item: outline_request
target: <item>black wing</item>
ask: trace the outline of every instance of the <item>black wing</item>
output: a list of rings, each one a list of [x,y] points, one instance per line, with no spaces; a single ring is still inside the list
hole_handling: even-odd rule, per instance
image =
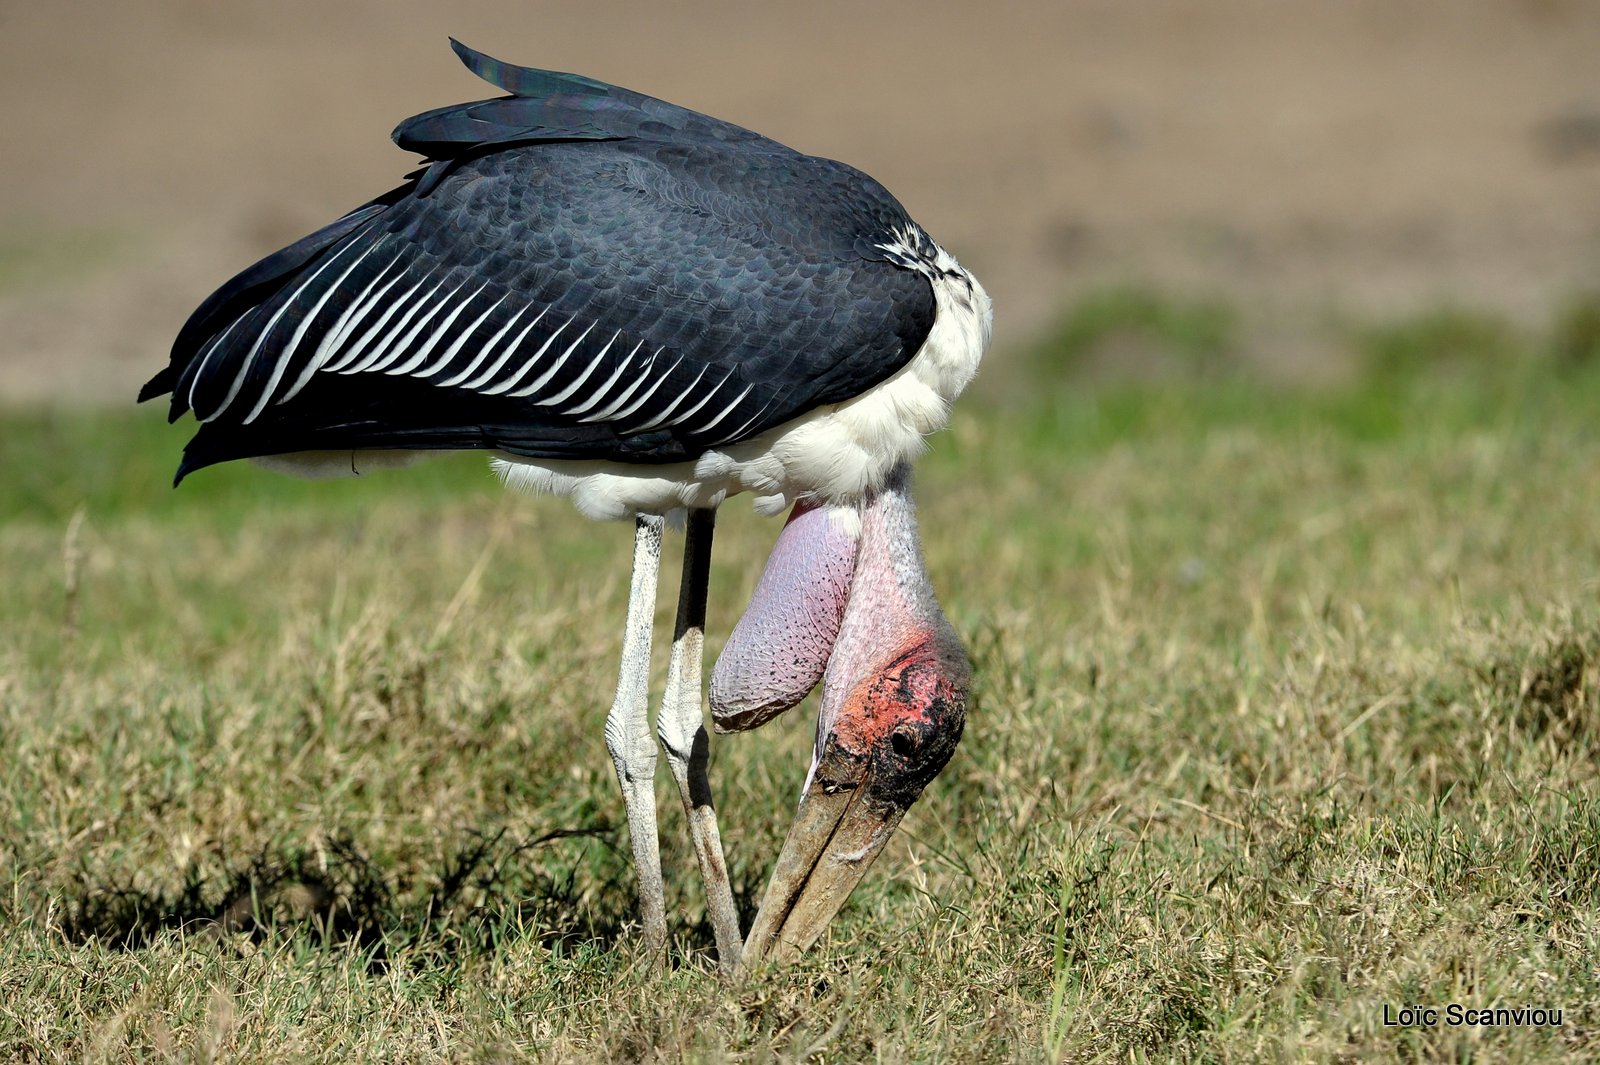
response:
[[[172,392],[171,418],[191,409],[204,424],[187,447],[179,475],[228,459],[309,450],[357,448],[498,449],[528,456],[658,462],[681,460],[754,435],[815,408],[852,398],[905,366],[931,329],[935,307],[927,278],[889,259],[925,239],[895,200],[871,178],[839,163],[805,156],[737,127],[587,79],[508,67],[469,52],[469,66],[514,92],[550,90],[550,96],[485,102],[421,115],[397,131],[441,158],[425,174],[241,273],[200,306],[177,338],[169,367],[148,384],[140,398]],[[537,103],[538,116],[509,121],[493,107]],[[478,116],[485,107],[508,135],[492,137]]]

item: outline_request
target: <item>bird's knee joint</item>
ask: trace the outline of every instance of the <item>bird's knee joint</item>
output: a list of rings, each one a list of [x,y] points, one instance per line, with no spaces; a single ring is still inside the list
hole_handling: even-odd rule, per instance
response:
[[[617,768],[619,776],[628,779],[636,778],[647,779],[653,775],[657,757],[655,746],[647,734],[639,739],[607,737],[607,747]]]

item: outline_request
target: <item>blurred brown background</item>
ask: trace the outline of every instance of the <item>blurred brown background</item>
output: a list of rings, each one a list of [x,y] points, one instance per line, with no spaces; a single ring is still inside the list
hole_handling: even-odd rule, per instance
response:
[[[741,123],[804,150],[849,161],[884,181],[922,223],[984,279],[997,305],[997,351],[990,374],[1076,294],[1118,282],[1228,299],[1244,311],[1266,357],[1315,370],[1316,346],[1297,342],[1295,323],[1331,314],[1389,315],[1448,302],[1528,319],[1600,281],[1600,4],[1583,0],[1064,0],[1058,3],[864,2],[640,4],[292,0],[10,3],[0,1],[0,144],[0,402],[66,399],[123,401],[158,366],[186,313],[231,272],[397,182],[413,161],[385,139],[397,120],[435,106],[494,94],[464,70],[445,46],[447,33],[509,61],[588,73]]]

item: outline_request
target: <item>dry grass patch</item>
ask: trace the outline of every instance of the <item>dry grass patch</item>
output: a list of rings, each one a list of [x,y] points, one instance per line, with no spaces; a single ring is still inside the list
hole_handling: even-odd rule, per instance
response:
[[[634,957],[627,845],[600,732],[620,636],[628,529],[584,524],[558,504],[500,499],[474,462],[451,462],[347,485],[294,485],[246,468],[210,472],[176,495],[130,493],[126,484],[159,485],[171,439],[139,422],[9,420],[22,496],[0,526],[12,584],[0,622],[0,1057],[20,1061],[907,1060],[1590,1059],[1600,1048],[1600,731],[1596,727],[1600,457],[1593,376],[1480,378],[1453,370],[1446,380],[1383,378],[1348,394],[1280,393],[1225,378],[1183,386],[1103,386],[1004,412],[963,411],[922,470],[920,492],[931,571],[974,655],[978,686],[962,748],[814,954],[731,990],[717,981],[675,795],[661,792],[673,935],[670,970],[658,976]],[[812,740],[809,710],[715,746],[713,767],[734,885],[748,916],[786,825]],[[719,531],[711,625],[726,633],[776,531],[731,507]],[[1383,1007],[1448,1002],[1563,1007],[1562,1028],[1385,1028]],[[120,454],[117,477],[79,453]]]

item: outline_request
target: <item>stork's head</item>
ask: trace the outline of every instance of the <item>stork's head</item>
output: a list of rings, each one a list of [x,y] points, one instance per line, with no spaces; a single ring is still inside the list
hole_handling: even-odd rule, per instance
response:
[[[799,807],[745,947],[744,964],[805,950],[817,939],[890,837],[904,813],[952,756],[962,731],[970,675],[965,653],[932,594],[920,551],[908,475],[902,466],[882,489],[854,510],[797,504],[765,569],[749,607],[719,658],[711,686],[712,711],[719,731],[750,729],[798,703],[821,679],[824,685],[813,759]]]

